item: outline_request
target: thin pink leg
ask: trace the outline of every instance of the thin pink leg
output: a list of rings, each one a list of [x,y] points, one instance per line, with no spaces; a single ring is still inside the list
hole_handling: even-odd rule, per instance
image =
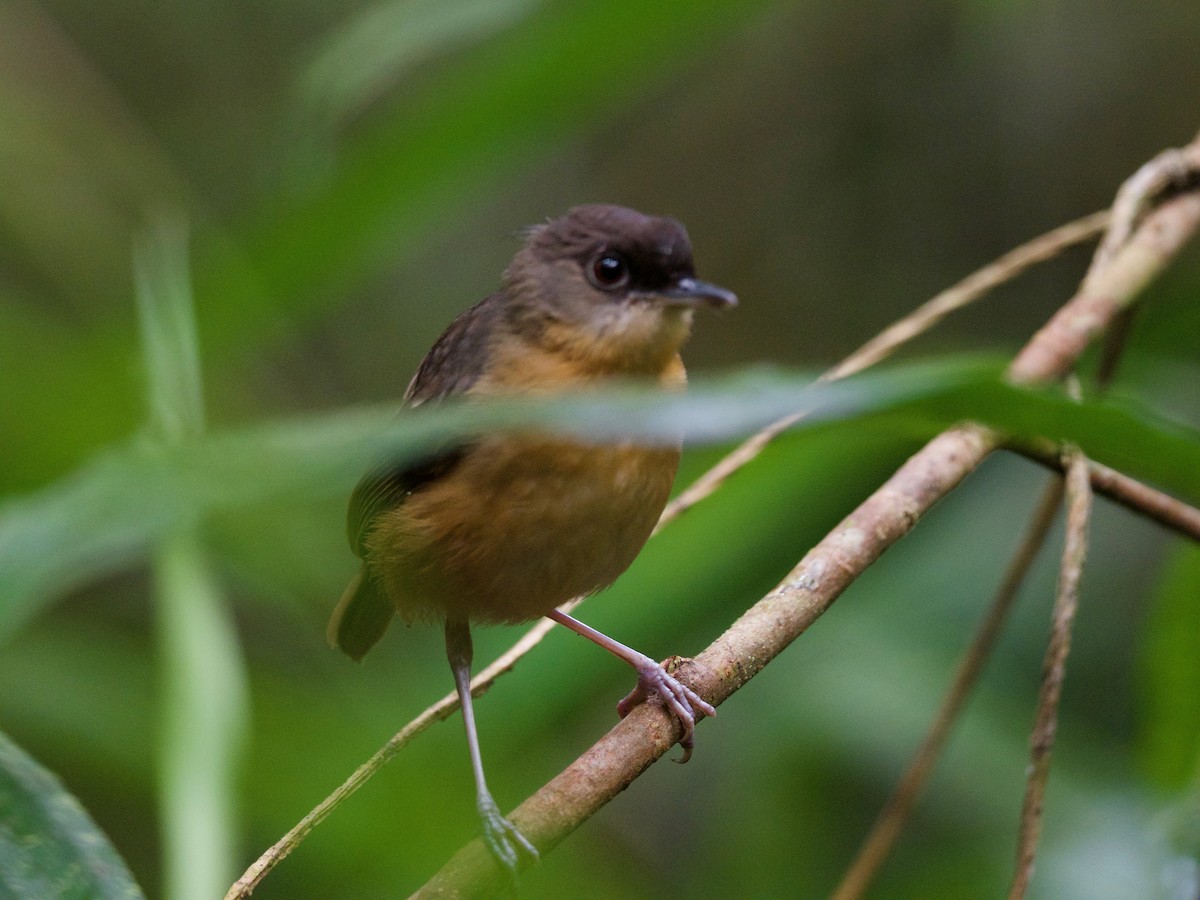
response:
[[[687,762],[692,754],[694,743],[694,728],[698,711],[709,718],[716,715],[715,708],[692,690],[668,673],[659,662],[609,637],[558,609],[547,614],[549,618],[590,640],[633,666],[638,675],[638,686],[617,704],[618,713],[623,718],[636,706],[645,701],[651,693],[658,695],[683,726],[683,733],[679,742],[685,753],[679,762]]]
[[[447,621],[445,629],[447,654],[453,674],[462,710],[477,794],[476,804],[485,843],[496,860],[515,876],[519,863],[519,857],[522,853],[535,860],[539,857],[536,848],[503,816],[486,785],[476,729],[470,686],[470,670],[473,653],[472,641],[467,624]]]

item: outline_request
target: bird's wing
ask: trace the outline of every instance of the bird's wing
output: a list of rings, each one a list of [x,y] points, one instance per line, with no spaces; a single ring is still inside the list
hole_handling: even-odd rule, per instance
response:
[[[347,534],[351,547],[360,558],[365,558],[366,552],[365,542],[371,526],[377,516],[403,503],[405,499],[422,486],[448,474],[463,457],[467,449],[465,445],[458,445],[412,463],[393,465],[383,464],[369,471],[360,481],[351,496],[347,518]]]
[[[405,394],[405,407],[412,407],[465,393],[478,379],[485,368],[489,340],[501,310],[503,295],[499,293],[489,296],[454,320],[422,360]],[[402,504],[407,497],[422,486],[446,475],[462,460],[468,446],[460,443],[440,449],[425,457],[400,463],[384,462],[370,470],[359,482],[351,497],[347,514],[347,534],[351,548],[361,558],[365,557],[366,538],[377,516]]]

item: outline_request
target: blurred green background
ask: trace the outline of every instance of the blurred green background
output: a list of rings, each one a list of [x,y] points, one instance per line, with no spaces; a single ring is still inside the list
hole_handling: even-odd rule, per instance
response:
[[[455,314],[495,287],[520,228],[581,202],[616,202],[679,218],[689,227],[701,276],[736,290],[743,304],[728,316],[701,316],[686,359],[694,373],[766,362],[818,371],[933,293],[1026,238],[1107,204],[1120,181],[1162,148],[1186,143],[1200,126],[1200,3],[1146,2],[653,3],[513,0],[0,2],[0,541],[10,540],[0,599],[0,729],[64,781],[107,834],[148,896],[213,897],[401,725],[452,686],[437,631],[396,627],[361,666],[326,648],[323,622],[356,564],[343,540],[344,504],[356,473],[341,470],[284,496],[222,499],[220,510],[146,546],[105,513],[113,502],[148,528],[168,517],[157,491],[118,474],[87,480],[123,449],[397,400],[426,348]],[[689,766],[658,765],[522,879],[527,897],[731,897],[822,896],[832,889],[923,730],[1047,476],[1030,462],[996,456],[851,589],[817,626],[700,729]],[[1101,500],[1066,690],[1033,896],[1051,898],[1195,897],[1200,850],[1200,553],[1159,529]],[[620,584],[581,609],[585,620],[654,656],[698,652],[917,446],[924,429],[850,424],[782,438],[716,496],[655,539]],[[891,898],[996,896],[1007,888],[1057,554],[1051,543],[925,799],[872,895]],[[255,891],[262,898],[407,896],[476,831],[465,746],[457,718],[430,730],[321,827]],[[507,809],[548,780],[610,726],[631,678],[624,667],[572,635],[557,632],[477,704],[491,788]],[[1200,257],[1193,248],[1149,294],[1113,393],[1150,415],[1200,428]],[[1015,350],[1073,291],[1088,255],[1077,249],[951,321],[906,354]],[[150,420],[136,295],[187,297],[193,289],[198,345],[179,323],[156,326],[174,344],[155,384],[169,397]],[[477,636],[477,661],[496,656],[519,632],[493,628]],[[108,485],[94,510],[62,505],[74,486]],[[680,484],[701,473],[725,448],[689,451]],[[199,346],[200,389],[179,349]]]

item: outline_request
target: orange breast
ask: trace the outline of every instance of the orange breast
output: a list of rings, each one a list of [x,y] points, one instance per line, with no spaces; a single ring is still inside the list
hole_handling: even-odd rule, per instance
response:
[[[495,436],[479,443],[447,477],[418,491],[400,507],[380,517],[368,539],[368,563],[405,619],[439,618],[486,622],[519,622],[539,617],[570,598],[608,586],[630,565],[650,534],[669,496],[679,459],[678,447],[652,448],[631,444],[597,445],[540,436]]]

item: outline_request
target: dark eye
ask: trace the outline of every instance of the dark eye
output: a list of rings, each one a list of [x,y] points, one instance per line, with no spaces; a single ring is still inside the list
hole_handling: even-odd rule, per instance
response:
[[[597,256],[592,260],[588,271],[590,279],[595,286],[603,290],[612,290],[623,286],[629,281],[629,268],[627,262],[620,254],[611,251],[607,251]]]

